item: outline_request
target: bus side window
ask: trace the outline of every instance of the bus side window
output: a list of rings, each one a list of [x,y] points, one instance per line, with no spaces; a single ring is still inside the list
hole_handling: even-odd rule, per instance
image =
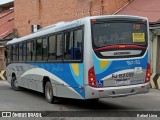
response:
[[[30,61],[31,61],[31,42],[29,42],[31,41],[27,42],[27,60]]]
[[[32,55],[32,61],[35,61],[36,59],[36,40],[33,40],[32,43],[31,47]]]
[[[65,60],[73,60],[73,53],[72,55],[73,51],[72,53],[73,49],[73,31],[68,31],[70,32],[66,32],[65,35],[65,41],[64,45],[65,43],[64,57]]]
[[[19,44],[17,44],[16,47],[16,58],[18,62],[19,60]]]
[[[67,60],[81,60],[82,58],[82,40],[83,38],[82,29],[77,29],[79,30],[70,31],[65,33],[65,39],[64,43],[65,41],[64,45],[65,43],[64,54],[64,59]]]
[[[43,39],[43,56],[42,54],[43,58],[43,61],[47,61],[48,55],[48,39],[49,38],[45,37]]]
[[[18,60],[17,57],[17,44],[14,44],[13,47],[13,61],[17,61]]]
[[[11,59],[11,63],[13,60],[13,45],[11,45],[10,48],[9,53],[10,51]]]
[[[49,36],[49,53],[48,57],[50,57],[47,59],[52,60],[56,60],[56,36],[54,34],[53,36]]]
[[[36,60],[38,61],[42,61],[42,39],[40,37],[38,40],[37,38],[36,48],[37,52],[36,53]]]
[[[23,54],[22,47],[22,43],[19,43],[19,61],[22,61],[22,54],[23,56],[22,52]]]
[[[11,61],[11,46],[7,46],[6,50],[5,51],[5,55],[7,63],[8,65]]]
[[[27,60],[26,59],[26,42],[24,42],[23,44],[22,42],[23,52],[23,61]]]
[[[10,45],[9,47],[9,51],[8,51],[10,54],[10,60],[12,63],[13,59],[13,45]],[[7,53],[7,55],[8,55],[8,54]],[[8,59],[8,56],[7,57]]]
[[[58,60],[62,60],[63,53],[62,50],[63,46],[62,48],[63,44],[62,46],[62,34],[58,34],[57,37],[57,42],[56,55],[56,59]]]
[[[75,30],[74,33],[74,54],[73,52],[74,56],[74,60],[81,60],[82,58],[82,44],[83,38],[82,29],[78,29],[80,30]]]

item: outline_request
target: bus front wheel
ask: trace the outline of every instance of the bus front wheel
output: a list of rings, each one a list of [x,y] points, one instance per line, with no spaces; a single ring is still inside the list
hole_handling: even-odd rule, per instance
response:
[[[12,89],[16,91],[20,90],[20,87],[18,86],[18,82],[15,76],[13,77],[12,77],[11,81],[11,85]]]
[[[45,97],[47,101],[47,102],[52,103],[54,103],[54,99],[52,86],[50,81],[48,81],[45,85]]]

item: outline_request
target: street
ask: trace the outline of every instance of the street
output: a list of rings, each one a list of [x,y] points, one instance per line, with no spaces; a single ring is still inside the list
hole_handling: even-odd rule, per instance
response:
[[[7,81],[0,81],[0,111],[88,111],[99,110],[118,111],[159,111],[160,109],[159,103],[160,101],[160,91],[155,89],[151,89],[150,93],[146,94],[130,96],[126,97],[114,98],[103,98],[98,101],[98,102],[78,100],[69,99],[65,99],[59,98],[57,99],[55,104],[51,104],[47,103],[43,94],[29,90],[25,89],[21,91],[15,91],[11,89],[10,84],[9,85]]]

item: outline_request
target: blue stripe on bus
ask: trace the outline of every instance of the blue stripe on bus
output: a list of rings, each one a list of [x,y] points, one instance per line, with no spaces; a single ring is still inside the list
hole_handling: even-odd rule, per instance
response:
[[[107,67],[102,69],[104,70],[101,70],[100,65],[100,61],[94,54],[93,60],[94,58],[94,63],[96,78],[97,82],[104,78],[105,77],[116,72],[118,72],[122,70],[133,69],[135,69],[135,67],[142,67],[142,69],[147,69],[148,53],[147,51],[147,54],[142,58],[137,59],[121,60],[116,60],[110,61],[109,65],[107,66],[105,66]],[[132,61],[136,61],[136,60],[140,62],[140,64],[135,64],[135,63],[130,65],[126,62]]]
[[[57,64],[47,63],[33,63],[32,65],[46,70],[47,71],[53,74],[65,82],[71,87],[79,94],[84,98],[85,98],[85,92],[83,87],[84,83],[83,76],[83,63],[79,64],[78,64],[79,66],[78,72],[79,70],[79,76],[76,76],[74,71],[73,70],[71,66],[72,65],[68,63],[64,64],[56,63]],[[81,89],[80,87],[81,85]]]

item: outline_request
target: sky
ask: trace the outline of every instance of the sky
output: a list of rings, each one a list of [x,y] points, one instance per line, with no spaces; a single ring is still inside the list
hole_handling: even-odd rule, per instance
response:
[[[13,1],[15,0],[0,0],[0,5],[3,4]]]

